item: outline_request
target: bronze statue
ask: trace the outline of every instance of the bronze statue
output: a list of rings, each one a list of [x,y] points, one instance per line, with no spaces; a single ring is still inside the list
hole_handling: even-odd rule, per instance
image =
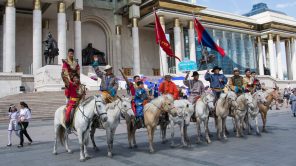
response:
[[[102,52],[92,47],[92,43],[89,43],[87,47],[86,48],[82,50],[82,64],[83,66],[87,66],[92,65],[94,61],[93,56],[96,55],[98,56],[98,62],[99,64],[97,65],[102,66],[107,65],[105,58],[105,54]]]
[[[213,54],[209,54],[208,49],[207,51],[207,47],[203,47],[202,50],[202,56],[200,60],[198,60],[198,61],[200,65],[199,64],[199,69],[197,70],[200,70],[202,66],[202,65],[206,65],[207,66],[209,64],[213,63],[215,60],[215,55]]]
[[[43,42],[45,46],[44,54],[45,58],[45,63],[49,65],[54,63],[54,58],[59,55],[59,51],[57,43],[55,39],[53,38],[51,33],[49,31],[48,35],[47,40]],[[49,57],[49,61],[48,63],[48,59]]]

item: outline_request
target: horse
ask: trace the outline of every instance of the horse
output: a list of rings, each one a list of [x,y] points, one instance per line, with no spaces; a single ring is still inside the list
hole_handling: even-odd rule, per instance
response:
[[[276,89],[270,89],[265,92],[266,97],[266,101],[267,100],[265,104],[260,103],[258,106],[259,106],[259,111],[261,115],[263,125],[262,132],[267,132],[266,128],[267,114],[268,110],[269,112],[270,106],[273,100],[277,101],[280,95],[279,91]]]
[[[159,120],[161,113],[166,112],[167,112],[172,115],[175,116],[177,115],[177,110],[174,106],[174,100],[172,96],[170,95],[164,95],[154,99],[150,102],[145,105],[143,110],[144,114],[144,122],[147,129],[148,134],[149,146],[149,152],[152,153],[154,152],[153,144],[154,134],[156,128],[159,121]]]
[[[256,129],[256,134],[259,135],[260,135],[260,132],[258,122],[259,106],[257,105],[262,104],[264,105],[267,102],[265,93],[261,91],[258,91],[253,94],[253,102],[254,108],[252,109],[248,109],[245,120],[246,120],[247,127],[248,131],[248,134],[251,134],[251,120],[255,121]]]
[[[90,137],[92,141],[93,147],[97,151],[97,147],[94,140],[94,135],[97,127],[98,128],[102,128],[106,130],[107,141],[108,149],[108,157],[112,157],[113,144],[115,131],[118,126],[120,122],[120,115],[126,116],[130,116],[130,117],[134,116],[133,110],[132,109],[130,100],[127,98],[120,98],[106,105],[106,110],[108,119],[107,121],[102,123],[98,120],[96,119],[91,127],[90,133]]]
[[[200,136],[201,138],[201,128],[200,126],[202,122],[204,125],[205,135],[207,143],[210,144],[211,142],[209,135],[208,123],[209,119],[209,115],[211,111],[214,112],[215,108],[215,103],[214,105],[215,100],[215,96],[211,93],[204,93],[198,101],[196,102],[195,107],[194,114],[195,112],[197,131],[197,139],[196,143],[200,143],[201,141]]]
[[[243,131],[243,126],[245,121],[244,120],[246,115],[248,111],[248,109],[254,109],[255,107],[253,101],[253,96],[249,93],[243,93],[245,94],[241,94],[236,100],[238,105],[233,111],[233,116],[232,114],[235,124],[234,122],[234,126],[236,133],[236,137],[242,137],[244,136]]]
[[[227,137],[225,132],[226,128],[226,121],[228,114],[229,116],[229,111],[231,107],[236,108],[238,105],[236,101],[237,97],[237,96],[234,92],[230,91],[229,91],[226,93],[221,94],[216,104],[216,112],[215,110],[216,118],[217,136],[220,141],[221,137],[221,134],[223,134],[224,139],[227,140]]]
[[[190,119],[194,112],[194,106],[188,100],[182,99],[184,100],[176,100],[174,101],[174,105],[177,109],[177,116],[175,116],[169,115],[170,124],[171,128],[171,147],[174,147],[174,127],[175,125],[179,125],[180,126],[181,134],[181,142],[184,147],[191,143],[190,142],[190,141],[187,134],[187,127],[188,127],[190,123]]]
[[[80,104],[78,106],[74,114],[73,121],[73,126],[77,133],[78,138],[80,146],[80,161],[85,161],[85,160],[90,158],[90,157],[87,151],[87,146],[89,139],[89,132],[93,117],[96,115],[104,122],[108,119],[106,114],[107,114],[105,110],[105,105],[103,102],[102,96],[91,96],[84,101]],[[66,129],[64,121],[65,115],[64,117],[64,112],[65,106],[61,106],[56,110],[54,119],[55,139],[54,143],[53,154],[57,155],[57,139],[59,138],[60,141],[62,145],[65,145],[66,150],[68,153],[72,153],[68,146],[68,133],[64,130]]]

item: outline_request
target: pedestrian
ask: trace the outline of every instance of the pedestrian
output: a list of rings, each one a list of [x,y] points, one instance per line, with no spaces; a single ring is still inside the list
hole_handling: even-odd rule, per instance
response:
[[[294,117],[296,117],[296,90],[293,90],[293,92],[291,96],[290,97],[291,110],[293,114]]]
[[[9,117],[8,135],[8,142],[7,146],[11,146],[12,145],[11,140],[12,132],[14,131],[17,137],[18,136],[19,138],[19,127],[18,122],[19,112],[14,104],[11,104],[8,111]]]
[[[24,140],[23,135],[25,135],[29,141],[29,145],[33,142],[27,131],[27,128],[29,124],[29,120],[31,119],[31,110],[25,102],[20,102],[20,109],[21,107],[19,114],[19,119],[18,117],[20,128],[20,145],[19,143],[18,147],[23,147]]]
[[[288,108],[289,99],[291,94],[290,93],[289,89],[288,88],[284,88],[284,93],[283,98],[286,104],[286,108]]]

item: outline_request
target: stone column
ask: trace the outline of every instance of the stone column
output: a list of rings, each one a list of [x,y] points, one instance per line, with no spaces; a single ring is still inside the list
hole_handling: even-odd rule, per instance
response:
[[[76,57],[78,60],[78,62],[81,67],[80,73],[81,71],[82,73],[82,47],[81,30],[81,11],[78,9],[77,8],[74,12],[74,29],[75,33],[74,34],[75,42],[74,46],[75,44],[75,53]]]
[[[293,37],[289,40],[292,40],[290,41],[291,49],[291,56],[292,70],[293,80],[296,80],[296,64],[295,66],[296,62],[296,55],[295,44],[295,40]]]
[[[277,75],[279,79],[283,80],[284,78],[282,66],[283,65],[282,62],[282,54],[281,50],[280,37],[279,35],[276,35],[276,55],[277,67],[278,65],[277,70]]]
[[[174,28],[174,42],[175,52],[175,56],[179,58],[181,60],[182,60],[181,39],[181,33],[180,22],[178,18],[175,18],[174,23],[175,23]],[[176,74],[181,74],[181,72],[180,72],[178,67],[179,61],[180,60],[175,59],[176,69]]]
[[[122,58],[121,43],[121,25],[116,25],[115,28],[115,43],[116,55],[116,59],[114,64],[118,66],[114,68],[115,70],[122,69]],[[116,73],[119,71],[113,71]]]
[[[132,21],[132,30],[133,46],[133,60],[134,64],[133,65],[134,75],[139,75],[141,73],[140,70],[140,54],[139,41],[139,37],[138,22],[138,18],[133,18]]]
[[[273,37],[273,35],[272,34],[268,34],[268,52],[270,59],[269,58],[270,63],[269,61],[270,65],[270,72],[272,77],[275,78],[276,78],[277,65],[276,63],[273,46],[274,46]]]
[[[15,72],[15,48],[15,35],[16,21],[16,17],[15,0],[7,0],[7,2],[5,10],[5,51],[4,60],[5,58],[5,67],[3,71],[6,72]]]
[[[163,76],[167,74],[168,74],[168,65],[167,56],[166,54],[161,47],[159,47],[160,61],[160,74]],[[165,23],[164,16],[159,16],[160,23],[164,32],[165,32]]]
[[[189,27],[188,31],[189,41],[190,59],[192,61],[196,62],[196,51],[195,36],[194,27],[194,23],[193,21],[189,21]]]
[[[259,71],[259,75],[264,75],[264,65],[263,56],[263,52],[262,48],[263,49],[261,37],[259,36],[257,37],[257,41],[258,57],[258,63]]]
[[[233,64],[233,68],[236,67],[238,67],[237,55],[236,42],[235,37],[235,33],[232,33],[231,36],[231,45],[232,49],[231,47],[232,51],[231,50],[232,54],[232,58]]]
[[[67,29],[66,28],[66,19],[65,6],[65,2],[58,2],[58,19],[57,21],[58,25],[57,30],[58,28],[58,45],[59,51],[58,60],[58,64],[62,64],[62,59],[65,59],[67,56],[66,36],[67,38],[66,33]]]
[[[37,70],[42,67],[42,18],[41,5],[41,1],[39,0],[34,0],[33,20],[33,74],[36,73]]]
[[[249,66],[246,65],[246,54],[245,49],[244,38],[244,34],[240,34],[240,42],[241,54],[241,58],[240,56],[241,60],[242,61],[238,62],[239,64],[242,68],[243,69]]]
[[[216,44],[220,46],[220,41],[218,37],[217,36],[216,31],[217,30],[213,29],[213,36],[214,40],[216,43]],[[217,59],[218,65],[219,66],[221,67],[222,65],[222,56],[218,53],[217,57],[216,55]]]
[[[292,62],[291,64],[291,47],[290,42],[291,41],[287,40],[286,39],[285,44],[286,59],[287,69],[287,74],[288,80],[292,80],[293,78],[293,76],[291,66]]]
[[[6,23],[5,19],[6,21],[6,14],[4,14],[3,17],[3,52],[2,59],[3,57],[2,62],[2,68],[3,66],[2,71],[4,72],[6,68],[6,55],[5,57],[6,53],[6,35],[5,31],[6,27],[5,29]]]

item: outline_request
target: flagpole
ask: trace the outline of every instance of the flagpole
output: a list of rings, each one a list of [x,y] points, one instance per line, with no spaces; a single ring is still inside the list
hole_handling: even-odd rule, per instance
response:
[[[160,72],[161,76],[164,76],[165,73],[164,72],[163,64],[162,59],[162,55],[160,55],[160,64],[161,74]],[[160,53],[161,51],[161,47],[158,41],[159,51]],[[156,12],[155,7],[153,7],[153,12],[157,15]],[[157,16],[157,17],[158,17],[159,16]],[[156,19],[156,18],[155,17],[155,19]],[[155,26],[156,26],[156,25],[155,24]]]

